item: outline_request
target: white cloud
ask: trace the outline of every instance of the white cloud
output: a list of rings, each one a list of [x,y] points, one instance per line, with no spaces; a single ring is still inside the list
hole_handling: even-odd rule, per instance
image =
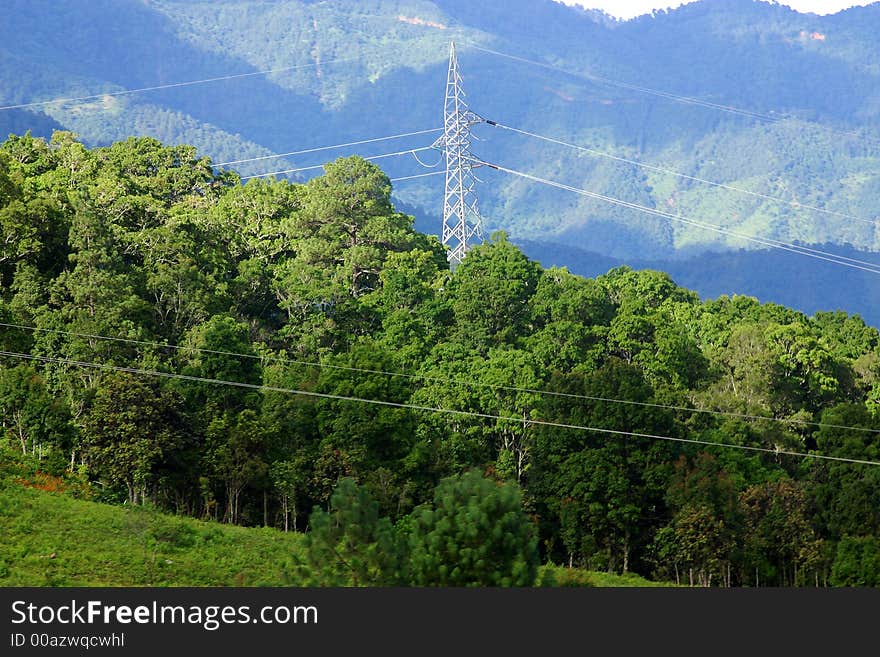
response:
[[[824,15],[836,13],[854,6],[865,6],[873,3],[876,0],[870,0],[854,2],[845,0],[783,0],[778,3],[783,4],[803,13],[809,12]]]
[[[568,5],[578,5],[588,8],[601,9],[613,16],[624,19],[632,18],[640,15],[647,14],[656,9],[672,9],[697,0],[556,0]],[[779,4],[786,5],[800,12],[810,12],[818,14],[832,14],[854,6],[863,6],[871,4],[877,0],[864,0],[860,1],[844,0],[779,0]]]
[[[677,8],[688,1],[666,2],[655,0],[556,0],[568,5],[578,5],[590,9],[600,9],[617,18],[628,19],[641,15],[650,13],[655,9]]]

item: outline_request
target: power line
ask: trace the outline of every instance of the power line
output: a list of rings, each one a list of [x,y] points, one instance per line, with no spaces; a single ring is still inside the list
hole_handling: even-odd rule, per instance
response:
[[[852,131],[841,130],[821,124],[807,121],[786,115],[773,115],[740,108],[730,105],[721,104],[629,83],[589,73],[572,71],[561,67],[479,46],[471,42],[463,41],[466,45],[475,50],[516,61],[559,72],[570,76],[655,96],[682,103],[725,112],[736,115],[768,122],[777,123],[788,120],[799,120],[832,133],[874,141],[879,141],[872,137]]]
[[[390,182],[397,182],[409,180],[431,176],[439,175],[443,175],[447,172],[443,171],[435,171],[431,172],[418,174],[400,177],[390,179]]]
[[[464,42],[469,48],[524,63],[563,73],[568,75],[627,89],[641,92],[677,101],[732,113],[747,117],[771,121],[779,121],[783,118],[776,117],[731,106],[714,103],[691,97],[673,94],[669,92],[639,86],[588,73],[573,71],[547,63],[478,46],[472,43]]]
[[[826,209],[749,190],[735,186],[690,175],[666,168],[653,165],[586,147],[559,139],[542,135],[492,121],[487,121],[487,123],[496,127],[549,142],[568,147],[600,157],[606,158],[654,171],[671,175],[687,180],[721,188],[727,190],[746,194],[751,196],[784,204],[794,207],[861,222],[873,225],[880,225],[879,221],[860,218],[850,214]]]
[[[322,164],[270,172],[246,176],[239,178],[242,180],[294,173],[310,170],[320,169],[326,166]],[[365,157],[361,159],[368,160],[373,160],[403,155],[411,154],[432,149],[432,147],[423,147],[415,149],[411,149],[390,153]]]
[[[435,168],[443,162],[444,158],[443,154],[441,152],[440,156],[436,162],[432,164],[424,163],[414,152],[413,156],[414,158],[422,168],[426,168],[431,169]],[[435,143],[432,147],[436,147]]]
[[[367,404],[425,412],[510,422],[527,426],[542,426],[614,435],[733,449],[784,456],[790,456],[880,467],[880,462],[810,453],[802,453],[768,448],[652,434],[534,419],[528,419],[477,412],[365,398],[258,384],[254,384],[150,370],[59,358],[54,358],[14,352],[0,351],[0,356],[49,363],[63,364],[81,367],[194,382],[300,395],[309,397]]]
[[[60,103],[77,102],[124,95],[175,88],[234,79],[264,75],[334,63],[357,60],[356,56],[355,57],[337,58],[329,60],[253,72],[227,75],[183,82],[165,84],[139,88],[76,97],[58,98],[50,100],[25,103],[4,106],[0,106],[0,110],[20,109]]]
[[[356,141],[328,146],[319,147],[290,152],[236,160],[218,163],[214,164],[215,167],[227,166],[237,164],[284,157],[293,156],[328,150],[336,149],[372,143],[441,131],[443,128],[435,128],[387,136]]]
[[[550,180],[491,163],[481,162],[487,166],[529,180],[568,191],[623,207],[723,234],[782,250],[875,274],[880,274],[880,265],[866,261],[858,260],[816,249],[738,232],[713,224],[698,221],[679,215],[652,208]]]
[[[114,337],[55,329],[50,329],[0,322],[0,327],[78,337],[176,350],[261,360],[365,374],[374,374],[420,381],[461,385],[472,387],[487,388],[500,391],[534,394],[554,397],[613,403],[677,411],[706,414],[748,420],[762,421],[875,433],[880,433],[879,429],[874,429],[802,420],[770,417],[731,412],[621,399],[527,388],[453,379],[367,368],[362,368],[263,355],[259,355],[161,343],[151,341]]]

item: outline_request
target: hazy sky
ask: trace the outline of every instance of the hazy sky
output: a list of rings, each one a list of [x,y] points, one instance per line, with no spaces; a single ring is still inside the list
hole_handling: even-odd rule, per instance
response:
[[[625,19],[648,13],[653,9],[664,9],[676,7],[696,0],[557,0],[572,6],[576,4],[589,8],[601,9],[613,16]],[[810,12],[818,14],[831,14],[853,6],[862,6],[870,4],[875,0],[854,1],[850,0],[779,0],[778,4],[783,4],[802,12]]]

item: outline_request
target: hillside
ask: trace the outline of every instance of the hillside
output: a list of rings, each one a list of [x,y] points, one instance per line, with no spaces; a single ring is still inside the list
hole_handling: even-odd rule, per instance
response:
[[[0,526],[4,539],[0,546],[0,586],[111,587],[151,586],[291,586],[298,584],[289,574],[294,555],[302,552],[302,535],[285,534],[275,529],[247,528],[197,521],[139,508],[127,509],[73,498],[57,492],[40,491],[54,478],[43,476],[25,486],[9,482],[0,484]],[[540,577],[559,586],[633,587],[663,586],[633,574],[621,575],[548,566]]]
[[[839,312],[805,313],[743,295],[703,300],[662,272],[618,267],[592,279],[533,261],[499,231],[451,270],[438,239],[415,230],[413,218],[394,207],[388,174],[360,157],[339,158],[308,183],[241,179],[215,170],[195,149],[138,137],[91,150],[63,131],[49,141],[18,135],[0,145],[0,448],[50,477],[76,477],[108,504],[159,509],[224,524],[305,531],[303,560],[293,571],[305,581],[333,585],[531,586],[545,563],[705,585],[876,585],[880,528],[880,333],[857,316]]]
[[[0,485],[0,533],[0,586],[275,586],[293,583],[285,574],[294,555],[301,550],[301,536],[270,529],[245,528],[202,522],[138,508],[123,508],[81,500],[7,482]],[[46,477],[36,483],[44,486],[54,478]]]

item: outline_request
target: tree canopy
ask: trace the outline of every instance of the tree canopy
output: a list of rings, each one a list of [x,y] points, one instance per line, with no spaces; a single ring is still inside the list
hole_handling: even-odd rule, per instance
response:
[[[703,301],[661,272],[621,267],[590,280],[530,260],[500,232],[472,250],[453,272],[437,238],[414,231],[413,218],[393,208],[388,176],[358,156],[337,160],[309,184],[240,180],[216,170],[192,148],[133,138],[105,148],[87,149],[67,132],[49,140],[11,136],[0,149],[0,345],[13,355],[0,357],[0,441],[3,458],[25,459],[51,474],[84,476],[102,501],[146,505],[226,523],[311,532],[316,557],[334,555],[322,575],[328,582],[519,586],[534,583],[538,561],[640,574],[708,585],[876,584],[880,492],[880,401],[880,333],[856,315],[803,313],[739,296]],[[861,464],[790,456],[790,452],[869,462]]]

